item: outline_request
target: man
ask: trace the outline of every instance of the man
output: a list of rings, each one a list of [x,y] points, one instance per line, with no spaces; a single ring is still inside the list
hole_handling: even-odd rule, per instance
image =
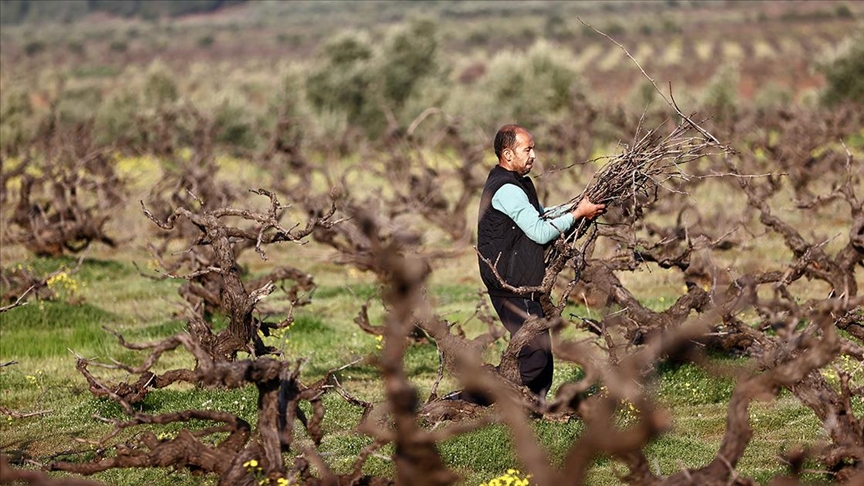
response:
[[[540,285],[545,272],[544,249],[560,235],[571,229],[580,218],[592,219],[604,212],[605,205],[591,203],[586,197],[571,211],[558,207],[544,209],[540,204],[532,180],[526,176],[535,163],[534,138],[526,129],[516,125],[505,125],[495,134],[494,149],[499,162],[489,173],[480,202],[478,225],[478,250],[481,256],[493,264],[501,278],[511,287],[532,287]],[[520,295],[504,287],[487,262],[480,259],[480,273],[489,293],[493,305],[503,324],[512,336],[520,329],[525,320],[544,315],[537,294]],[[551,386],[553,375],[553,364],[550,335],[548,330],[538,335],[523,348],[518,357],[522,383],[543,401]],[[541,218],[546,213],[553,217],[546,219]]]

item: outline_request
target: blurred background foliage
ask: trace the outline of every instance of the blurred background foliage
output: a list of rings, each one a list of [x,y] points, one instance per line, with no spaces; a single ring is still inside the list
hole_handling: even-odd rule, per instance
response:
[[[862,102],[864,98],[864,30],[859,30],[855,36],[847,40],[840,50],[834,57],[821,64],[821,68],[827,79],[827,85],[822,95],[822,101],[827,105],[831,106],[847,102]]]
[[[603,127],[610,116],[638,119],[646,109],[663,111],[662,101],[624,51],[579,20],[583,20],[621,42],[665,92],[671,83],[676,99],[689,110],[703,110],[719,118],[736,116],[743,109],[833,106],[864,99],[864,43],[861,38],[864,5],[856,2],[710,2],[669,0],[665,2],[447,2],[443,1],[279,2],[232,0],[0,0],[0,115],[0,155],[16,157],[31,140],[58,126],[94,123],[99,142],[140,153],[155,139],[149,128],[190,106],[214,119],[216,142],[229,151],[262,150],[280,119],[288,117],[308,148],[325,147],[337,140],[346,147],[377,143],[402,133],[427,109],[436,108],[450,120],[459,120],[463,135],[481,142],[501,124],[514,122],[534,127],[538,134],[558,133],[575,119],[597,125],[590,135],[603,145],[627,135]],[[429,116],[427,130],[417,130],[413,136],[422,142],[440,120]],[[183,141],[194,127],[177,123],[175,137]]]
[[[219,9],[246,2],[246,0],[2,0],[3,15],[2,24],[18,24],[24,22],[69,22],[78,20],[90,14],[101,13],[121,17],[131,18],[154,19],[165,16],[179,16],[197,13],[213,12]]]

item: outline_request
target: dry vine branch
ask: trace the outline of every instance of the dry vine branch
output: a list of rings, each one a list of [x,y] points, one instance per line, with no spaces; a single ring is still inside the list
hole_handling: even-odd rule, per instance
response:
[[[779,182],[770,182],[761,186],[745,179],[738,179],[738,184],[746,195],[749,205],[758,211],[760,222],[770,230],[783,238],[784,242],[796,258],[806,258],[806,263],[795,273],[827,282],[832,288],[832,293],[837,296],[853,297],[857,295],[858,285],[855,276],[855,269],[864,259],[864,200],[856,197],[851,177],[847,177],[840,186],[839,192],[849,207],[852,221],[849,234],[849,243],[832,258],[826,254],[821,245],[808,242],[794,227],[772,213],[767,199],[779,189]],[[727,165],[734,174],[737,170],[727,158]],[[847,167],[852,165],[852,155],[847,155]]]
[[[160,425],[200,420],[222,424],[195,431],[184,427],[174,438],[165,438],[146,431],[137,439],[113,446],[116,454],[85,463],[53,462],[49,469],[88,474],[115,468],[146,467],[170,465],[202,473],[212,473],[218,476],[220,485],[255,485],[258,481],[245,464],[253,458],[261,464],[261,473],[274,484],[281,478],[303,484],[347,484],[352,479],[375,485],[391,484],[389,480],[362,476],[334,475],[327,472],[316,450],[295,444],[294,423],[299,420],[317,448],[322,438],[320,426],[324,411],[322,399],[339,369],[328,372],[324,378],[309,386],[299,383],[300,361],[294,363],[266,358],[229,362],[214,359],[190,334],[180,334],[163,341],[147,345],[126,344],[131,349],[152,349],[142,366],[132,367],[116,364],[128,372],[147,374],[165,351],[184,348],[199,362],[192,381],[207,386],[232,389],[254,384],[259,392],[257,426],[253,429],[247,422],[230,413],[213,410],[191,410],[153,415],[135,411],[127,399],[100,382],[87,371],[88,360],[79,357],[79,370],[85,375],[93,391],[118,402],[130,418],[126,421],[108,420],[115,428],[99,442],[105,443],[113,439],[123,430],[146,424]],[[304,453],[291,464],[284,463],[282,453],[293,450]],[[312,414],[309,418],[298,405],[302,400],[311,404]],[[368,414],[369,404],[353,398],[349,402],[362,407]],[[318,465],[320,479],[311,474],[309,463]],[[209,440],[225,433],[229,434],[213,443]],[[343,398],[351,396],[342,390]]]
[[[43,410],[31,412],[20,412],[9,409],[5,407],[0,407],[0,413],[9,417],[17,419],[21,419],[38,416],[49,414],[53,412],[53,410]]]
[[[2,307],[0,307],[0,313],[8,311],[12,309],[26,304],[25,298],[35,287],[35,285],[32,285],[26,289],[22,294],[17,297],[13,303]]]
[[[85,249],[93,242],[99,242],[112,247],[116,246],[114,239],[107,235],[103,229],[112,214],[112,205],[120,198],[112,193],[122,187],[114,177],[105,178],[88,172],[89,166],[87,159],[71,164],[48,162],[41,178],[26,174],[22,176],[18,201],[9,223],[19,228],[10,235],[10,242],[21,244],[38,256],[57,256],[65,251],[76,253]],[[105,159],[105,154],[97,153],[91,157]]]
[[[318,228],[331,228],[339,222],[331,219],[336,209],[333,205],[327,213],[309,218],[303,228],[284,228],[280,222],[283,207],[273,193],[263,189],[251,192],[269,197],[270,203],[267,213],[235,208],[218,208],[195,213],[184,208],[177,208],[163,221],[158,219],[144,206],[145,215],[164,230],[173,230],[181,219],[193,223],[200,232],[192,246],[207,246],[212,254],[194,259],[196,266],[186,278],[191,283],[181,290],[181,294],[193,295],[208,301],[217,301],[219,307],[230,319],[228,328],[215,335],[208,333],[205,319],[198,319],[197,333],[211,354],[230,361],[242,350],[258,356],[276,351],[263,345],[258,335],[258,330],[290,325],[288,321],[278,324],[263,324],[253,317],[253,311],[259,300],[275,290],[272,279],[298,278],[301,287],[312,289],[311,276],[290,267],[278,269],[262,279],[244,283],[241,270],[236,261],[238,245],[254,243],[255,250],[264,258],[262,245],[286,241],[297,242]],[[226,218],[236,218],[253,223],[251,229],[232,226],[225,222]],[[259,285],[250,291],[246,286]],[[202,269],[198,264],[206,265]]]
[[[12,467],[6,454],[0,454],[0,484],[21,484],[22,482],[33,486],[105,486],[100,482],[68,477],[60,478],[53,478],[41,471],[27,470]]]
[[[681,122],[668,134],[661,138],[657,133],[659,129],[649,130],[619,155],[612,156],[594,176],[584,192],[567,203],[572,207],[585,197],[597,204],[615,205],[629,203],[641,193],[645,193],[655,186],[662,186],[669,179],[677,177],[687,180],[687,175],[679,166],[699,159],[709,154],[710,150],[725,151],[730,150],[718,142],[710,134],[706,135],[698,129],[698,125],[692,122]]]
[[[485,181],[475,170],[482,160],[485,147],[481,145],[471,145],[461,136],[458,122],[448,117],[443,131],[443,142],[452,147],[461,160],[455,167],[436,167],[427,158],[423,149],[410,138],[403,144],[394,144],[389,148],[390,154],[381,172],[384,180],[388,180],[397,192],[395,199],[388,204],[389,211],[394,217],[402,214],[419,215],[446,232],[455,244],[468,242],[472,237],[467,218],[467,207],[482,190]],[[459,181],[456,201],[452,202],[444,195],[452,191],[448,187],[450,181]],[[428,109],[412,123],[408,131],[409,135],[427,115]]]
[[[65,252],[78,253],[95,241],[113,247],[117,244],[103,228],[125,196],[125,181],[121,180],[115,170],[111,147],[97,146],[92,123],[84,123],[71,128],[54,127],[32,142],[33,156],[28,156],[17,166],[2,175],[2,197],[6,202],[15,194],[7,187],[12,180],[18,180],[17,202],[6,205],[12,210],[5,222],[3,242],[23,245],[29,251],[41,256],[57,256]]]
[[[278,352],[276,348],[265,346],[259,334],[269,335],[272,330],[288,327],[293,321],[292,311],[284,320],[276,323],[261,321],[253,315],[258,302],[276,289],[272,279],[280,280],[288,278],[297,279],[299,288],[311,291],[315,287],[310,275],[289,267],[278,268],[263,278],[244,283],[241,269],[236,260],[235,243],[252,242],[263,258],[261,245],[282,241],[299,241],[319,226],[328,227],[339,222],[330,220],[335,208],[320,217],[310,219],[303,229],[284,229],[279,222],[282,207],[275,195],[261,188],[253,193],[267,196],[271,202],[266,213],[234,208],[223,208],[195,213],[179,207],[164,221],[158,219],[144,207],[145,215],[160,227],[167,230],[174,229],[180,218],[190,221],[201,233],[194,243],[210,247],[212,262],[204,269],[195,269],[184,278],[202,283],[198,286],[191,284],[185,289],[190,294],[212,298],[229,317],[229,327],[215,334],[202,310],[204,306],[192,302],[187,309],[187,328],[192,339],[213,359],[221,361],[234,361],[238,352],[245,351],[254,357]],[[196,383],[198,368],[173,370],[157,375],[148,370],[162,353],[175,348],[178,343],[167,341],[145,346],[128,345],[116,332],[121,345],[135,349],[154,349],[145,366],[134,368],[117,363],[116,367],[141,375],[135,383],[120,383],[109,387],[101,384],[87,370],[88,360],[78,359],[78,370],[85,376],[94,394],[132,403],[142,401],[151,389],[164,387],[179,381]],[[250,229],[228,226],[222,219],[235,217],[258,224]],[[298,289],[287,292],[296,306],[305,303],[298,298]],[[252,291],[247,290],[247,285],[254,286]],[[205,259],[192,259],[198,263]],[[200,279],[215,275],[207,280]]]

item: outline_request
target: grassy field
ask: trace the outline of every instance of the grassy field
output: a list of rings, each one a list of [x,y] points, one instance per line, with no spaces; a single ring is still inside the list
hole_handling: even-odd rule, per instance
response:
[[[20,419],[6,418],[0,427],[4,452],[41,462],[62,458],[86,459],[93,456],[92,447],[78,442],[75,438],[95,439],[111,430],[92,416],[122,419],[122,409],[109,400],[94,398],[74,368],[74,352],[86,357],[137,363],[142,358],[116,344],[115,339],[102,330],[103,325],[121,331],[128,339],[145,343],[183,331],[183,323],[171,315],[177,307],[176,282],[146,280],[123,258],[102,259],[95,252],[72,278],[79,283],[77,293],[82,303],[35,302],[0,315],[0,357],[19,362],[0,371],[0,405],[23,412],[49,411],[44,415]],[[284,343],[285,359],[307,358],[301,377],[310,383],[328,370],[376,353],[376,339],[361,332],[352,321],[360,303],[377,292],[375,284],[360,276],[331,267],[322,260],[314,265],[319,285],[313,304],[297,312],[297,320]],[[664,367],[655,386],[659,401],[668,406],[673,418],[673,430],[647,448],[648,456],[663,475],[707,463],[715,454],[725,428],[726,404],[735,381],[715,378],[694,365]],[[751,412],[755,433],[753,442],[738,471],[763,481],[784,470],[776,456],[792,444],[813,444],[821,438],[821,426],[811,412],[785,396],[776,402],[755,404]],[[464,484],[478,484],[517,465],[505,426],[494,426],[444,443],[440,451],[448,463],[465,477]],[[234,391],[193,390],[182,385],[152,392],[139,407],[143,412],[160,413],[196,408],[233,412],[254,424],[256,418],[255,387]],[[361,412],[331,393],[326,400],[325,439],[321,450],[334,470],[345,472],[369,440],[353,431]],[[431,286],[440,312],[452,320],[465,320],[474,310],[477,286],[466,283]],[[104,472],[94,477],[111,484],[211,484],[186,473],[154,470]],[[433,344],[412,345],[406,356],[406,371],[423,396],[428,395],[437,369],[437,354]],[[577,419],[564,424],[536,420],[533,427],[552,457],[559,462],[583,428]],[[347,390],[366,401],[380,402],[383,398],[378,369],[362,362],[339,373]],[[617,484],[614,463],[601,458],[592,470],[590,484]],[[23,263],[47,270],[75,263],[67,259],[25,259]],[[473,272],[473,258],[467,254],[441,273]],[[171,355],[159,365],[161,370],[193,365],[185,355]],[[392,468],[387,460],[375,457],[366,467],[370,474],[389,474]],[[578,375],[575,366],[558,365],[555,375],[555,386]],[[373,305],[372,322],[380,322],[381,308]],[[170,434],[178,428],[169,426],[153,430]],[[441,390],[451,389],[455,384],[445,379]],[[658,305],[674,296],[657,296]],[[108,373],[101,376],[125,377]]]
[[[59,298],[49,301],[34,301],[0,315],[0,362],[17,361],[16,365],[0,368],[0,406],[23,413],[43,412],[27,418],[4,418],[0,427],[0,450],[31,466],[60,459],[85,460],[95,457],[100,447],[89,444],[110,432],[110,427],[94,417],[123,418],[122,408],[109,400],[92,397],[83,378],[75,370],[75,354],[108,362],[112,359],[138,364],[144,357],[120,346],[103,328],[118,330],[129,340],[148,343],[183,331],[177,280],[145,278],[135,266],[146,270],[151,257],[145,249],[155,232],[136,204],[118,209],[110,230],[124,241],[117,251],[97,246],[87,251],[79,270],[51,284]],[[314,244],[270,247],[266,263],[250,252],[240,261],[252,275],[263,273],[270,265],[291,264],[312,273],[318,286],[310,305],[296,310],[296,322],[285,335],[268,341],[284,350],[285,360],[306,359],[301,376],[305,383],[322,377],[327,371],[355,361],[361,361],[339,373],[340,382],[355,396],[377,404],[384,399],[379,370],[368,360],[378,352],[376,339],[360,330],[352,321],[362,304],[369,301],[372,324],[380,324],[386,311],[378,298],[379,286],[371,275],[334,263],[331,252]],[[649,446],[645,452],[656,471],[664,475],[705,464],[714,457],[724,432],[727,402],[734,385],[736,371],[746,371],[749,360],[717,358],[714,363],[725,372],[717,377],[692,364],[661,366],[653,384],[653,393],[672,416],[672,429]],[[762,482],[785,470],[779,456],[792,445],[813,445],[825,437],[816,417],[784,392],[776,401],[754,403],[750,410],[755,436],[737,471]],[[469,336],[483,332],[483,325],[472,317],[478,302],[480,286],[473,249],[467,247],[453,259],[435,260],[428,290],[439,314],[449,320],[462,323]],[[493,426],[442,443],[440,452],[449,465],[464,476],[461,484],[475,485],[519,466],[505,426]],[[137,408],[152,414],[198,408],[229,411],[255,424],[257,395],[253,387],[234,391],[200,390],[182,385],[152,392]],[[361,412],[333,393],[325,398],[324,440],[321,449],[329,466],[345,473],[370,439],[354,431]],[[624,283],[652,308],[664,309],[681,294],[679,278],[648,265],[644,271],[626,275]],[[192,476],[185,471],[147,470],[113,470],[94,477],[110,484],[215,484],[215,479]],[[405,357],[406,372],[425,400],[432,387],[438,364],[434,343],[411,345]],[[534,420],[534,430],[554,461],[562,461],[570,445],[581,435],[583,424],[576,419],[563,423]],[[77,257],[34,258],[22,248],[6,245],[0,254],[4,268],[22,266],[40,274],[77,267]],[[591,470],[588,484],[617,485],[624,468],[607,458],[598,459]],[[391,475],[392,468],[387,447],[366,464],[366,473]],[[263,312],[279,317],[288,309],[284,294],[278,290],[262,303]],[[156,371],[194,366],[185,352],[164,356]],[[568,363],[557,363],[554,387],[580,376],[579,368]],[[142,193],[155,177],[143,163],[132,186],[133,195]],[[99,376],[111,381],[130,379],[123,372],[95,369]],[[572,306],[563,314],[591,315],[599,310]],[[486,358],[494,364],[505,344],[498,342],[489,351]],[[157,434],[175,434],[180,426],[152,427]],[[623,410],[619,418],[623,427],[634,418],[632,411]],[[439,389],[445,392],[458,386],[447,376]],[[238,174],[234,179],[254,183],[255,174]],[[112,445],[130,437],[131,431],[105,444]],[[565,335],[578,336],[571,327]]]

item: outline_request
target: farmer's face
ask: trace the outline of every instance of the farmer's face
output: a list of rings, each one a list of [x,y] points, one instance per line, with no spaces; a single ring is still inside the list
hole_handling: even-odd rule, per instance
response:
[[[521,175],[525,175],[529,173],[535,161],[535,154],[534,150],[535,144],[533,136],[528,131],[519,131],[516,135],[516,141],[512,150],[512,157],[509,162],[512,170]]]

